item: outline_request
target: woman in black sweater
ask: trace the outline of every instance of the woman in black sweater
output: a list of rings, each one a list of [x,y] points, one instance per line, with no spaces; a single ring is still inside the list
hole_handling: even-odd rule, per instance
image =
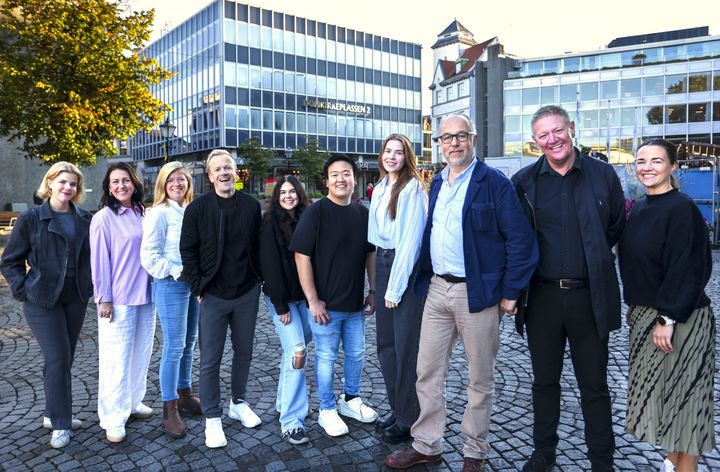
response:
[[[308,205],[308,198],[299,181],[293,175],[278,178],[261,226],[259,242],[259,255],[261,271],[264,278],[263,290],[265,303],[272,318],[282,346],[276,405],[276,409],[280,414],[281,430],[284,438],[294,445],[309,442],[304,426],[304,420],[308,412],[308,397],[305,373],[306,345],[313,339],[308,320],[309,315],[303,291],[299,281],[293,253],[287,249],[301,214]]]
[[[665,470],[696,471],[699,455],[715,447],[713,420],[713,392],[715,323],[709,300],[704,290],[711,273],[712,263],[706,222],[692,199],[679,191],[672,173],[678,168],[675,145],[662,139],[653,139],[641,144],[636,156],[636,176],[646,189],[646,196],[635,203],[620,242],[620,262],[625,301],[629,306],[627,319],[631,328],[627,423],[626,430],[638,439],[658,446],[668,451]]]

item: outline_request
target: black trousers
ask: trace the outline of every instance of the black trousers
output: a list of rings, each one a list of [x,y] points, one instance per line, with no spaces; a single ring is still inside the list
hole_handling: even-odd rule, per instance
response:
[[[416,370],[423,306],[423,301],[414,295],[410,283],[403,294],[400,302],[396,308],[390,309],[385,307],[384,301],[394,257],[394,252],[379,249],[376,260],[376,336],[378,357],[385,382],[389,405],[397,421],[406,426],[411,426],[418,418],[420,411],[415,385],[417,378]]]
[[[580,392],[588,456],[594,469],[612,465],[615,446],[609,393],[607,384],[608,338],[598,338],[588,288],[567,290],[557,287],[532,283],[526,313],[527,333],[534,377],[532,388],[534,415],[533,437],[535,448],[548,456],[554,456],[558,440],[557,431],[560,413],[560,384],[566,341],[569,342],[571,357]]]
[[[64,285],[58,302],[50,309],[29,301],[24,302],[23,310],[26,321],[38,343],[42,352],[44,360],[43,376],[45,397],[45,405],[44,416],[49,417],[55,430],[71,429],[72,409],[72,385],[71,372],[76,346],[86,315],[87,302],[82,302],[72,278],[68,278]]]
[[[233,356],[231,367],[231,391],[233,400],[244,400],[253,351],[254,336],[258,310],[260,285],[258,285],[236,299],[226,300],[205,294],[200,305],[199,329],[200,353],[199,384],[199,393],[203,415],[207,418],[216,418],[222,415],[220,379],[220,368],[226,340],[227,331],[229,325]]]

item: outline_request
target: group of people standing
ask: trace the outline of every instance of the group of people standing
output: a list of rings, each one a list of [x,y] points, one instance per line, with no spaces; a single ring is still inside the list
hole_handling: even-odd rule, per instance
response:
[[[6,247],[0,266],[45,356],[45,426],[52,429],[51,446],[64,447],[80,423],[72,415],[70,368],[90,295],[97,302],[100,369],[98,415],[109,442],[123,441],[128,417],[150,417],[154,411],[143,403],[157,311],[163,334],[160,380],[165,431],[174,438],[186,435],[180,412],[205,415],[205,444],[211,448],[225,446],[220,385],[220,368],[228,326],[233,350],[228,416],[251,428],[262,422],[245,400],[260,293],[275,326],[282,348],[276,403],[283,437],[293,444],[307,443],[308,386],[305,374],[309,343],[314,340],[319,426],[331,437],[349,433],[343,416],[374,425],[383,440],[392,444],[412,439],[412,445],[385,457],[385,465],[398,469],[441,461],[446,420],[445,383],[455,342],[460,337],[468,364],[467,403],[461,427],[464,434],[464,471],[482,471],[490,451],[488,437],[494,394],[494,374],[502,315],[514,316],[518,333],[527,335],[533,373],[533,452],[522,471],[548,471],[555,463],[560,413],[560,378],[567,343],[579,387],[589,461],[593,471],[613,470],[614,437],[607,376],[609,334],[621,326],[621,300],[613,250],[617,244],[630,332],[627,432],[668,451],[665,470],[696,470],[699,455],[714,448],[713,397],[715,322],[705,290],[712,268],[707,228],[695,203],[679,191],[672,175],[678,166],[674,145],[659,138],[644,142],[636,154],[636,175],[648,194],[634,205],[627,222],[621,183],[610,165],[584,155],[573,146],[575,127],[564,108],[546,105],[532,117],[533,138],[543,156],[513,176],[512,181],[477,158],[475,125],[465,115],[450,115],[441,122],[438,137],[448,166],[432,180],[427,194],[408,137],[393,133],[384,141],[378,159],[381,179],[373,188],[370,209],[352,201],[358,168],[351,158],[334,154],[323,167],[328,196],[313,205],[295,176],[279,176],[264,216],[256,199],[235,190],[236,163],[226,150],[212,150],[205,164],[214,190],[193,200],[192,179],[180,163],[167,163],[159,172],[152,209],[144,209],[142,184],[130,165],[111,164],[104,179],[100,211],[93,217],[76,205],[83,196],[83,176],[73,164],[57,163],[48,170],[37,193],[45,203],[21,215]],[[365,353],[365,321],[376,310],[377,352],[391,410],[383,419],[362,400],[360,387]],[[200,331],[199,400],[191,391],[192,354]],[[344,353],[342,393],[333,392],[334,367],[341,345]]]

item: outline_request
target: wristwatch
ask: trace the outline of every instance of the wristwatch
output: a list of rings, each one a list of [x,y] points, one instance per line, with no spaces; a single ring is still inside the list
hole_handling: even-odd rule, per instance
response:
[[[663,326],[676,324],[676,321],[673,319],[663,315],[659,315],[656,319],[657,323],[658,323]]]

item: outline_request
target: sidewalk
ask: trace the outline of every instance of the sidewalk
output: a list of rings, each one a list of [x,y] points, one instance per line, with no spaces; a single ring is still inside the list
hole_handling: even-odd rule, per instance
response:
[[[258,319],[247,399],[264,423],[255,429],[246,429],[237,421],[223,418],[228,445],[221,449],[208,449],[204,444],[204,422],[201,417],[187,418],[188,436],[176,441],[163,434],[159,417],[129,422],[127,441],[119,444],[108,444],[97,420],[97,335],[94,306],[90,307],[77,350],[74,368],[74,412],[84,422],[67,448],[56,450],[49,447],[50,432],[41,427],[44,401],[42,382],[42,356],[22,316],[21,305],[12,299],[4,279],[0,276],[0,469],[14,471],[86,470],[201,471],[249,470],[254,471],[316,470],[361,471],[383,470],[383,456],[406,445],[389,446],[380,441],[372,426],[348,420],[350,434],[339,438],[328,438],[317,424],[318,406],[312,369],[312,346],[309,366],[311,411],[306,423],[311,443],[295,447],[282,440],[274,404],[278,373],[279,341],[263,304]],[[526,342],[515,333],[512,321],[506,317],[501,328],[501,343],[496,372],[496,397],[490,440],[493,449],[486,471],[518,471],[531,452],[531,371]],[[652,447],[638,442],[624,433],[628,331],[624,328],[611,336],[609,374],[617,438],[616,469],[626,471],[657,471],[664,457]],[[563,377],[563,396],[557,471],[585,471],[591,468],[585,457],[582,414],[568,356]],[[460,355],[462,348],[457,346],[447,382],[448,420],[442,464],[429,470],[459,470],[462,466],[462,442],[460,427],[465,401],[466,364]],[[367,350],[362,389],[364,398],[383,415],[387,412],[383,382],[376,355],[374,317],[370,317],[366,328]],[[158,379],[161,333],[158,325],[145,400],[159,415],[162,410]],[[713,277],[708,288],[717,316],[720,312],[720,252],[715,251]],[[716,449],[702,458],[700,471],[720,470],[720,449]],[[716,360],[716,436],[720,440],[720,395],[720,354]],[[229,343],[223,364],[222,379],[229,382]],[[340,392],[342,368],[337,368],[336,392]]]

